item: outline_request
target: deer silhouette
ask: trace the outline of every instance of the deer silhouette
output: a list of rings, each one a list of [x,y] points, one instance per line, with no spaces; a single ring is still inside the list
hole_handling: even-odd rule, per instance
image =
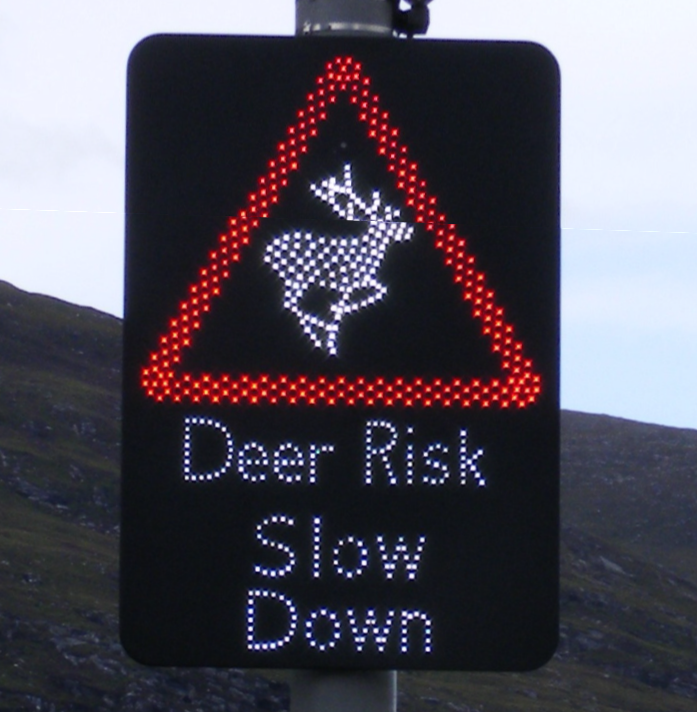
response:
[[[378,280],[378,273],[391,244],[411,240],[414,229],[409,223],[398,221],[399,210],[383,202],[380,191],[374,189],[370,203],[362,199],[354,190],[351,164],[345,164],[341,178],[331,177],[309,187],[315,197],[328,204],[340,219],[367,222],[367,229],[360,236],[328,236],[298,231],[274,237],[265,249],[263,259],[278,274],[284,285],[283,306],[296,316],[302,329],[314,346],[333,356],[338,354],[338,337],[342,321],[348,315],[370,306],[383,299],[387,293],[387,287]]]

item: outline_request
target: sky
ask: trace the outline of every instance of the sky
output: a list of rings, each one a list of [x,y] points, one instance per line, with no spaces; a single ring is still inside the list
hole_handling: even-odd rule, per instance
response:
[[[562,78],[562,407],[679,427],[697,428],[697,201],[697,1],[691,0],[433,0],[429,38],[532,40],[546,45],[559,60]],[[0,279],[22,288],[122,316],[126,65],[131,48],[143,37],[158,32],[289,35],[294,32],[294,0],[204,0],[179,4],[157,0],[96,3],[91,0],[1,0],[0,5]]]

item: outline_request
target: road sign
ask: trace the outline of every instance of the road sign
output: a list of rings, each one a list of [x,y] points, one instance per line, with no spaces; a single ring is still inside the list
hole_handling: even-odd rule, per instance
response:
[[[362,38],[254,38],[159,36],[140,43],[130,59],[128,98],[126,303],[125,319],[121,632],[128,653],[150,664],[300,668],[522,670],[545,663],[557,645],[558,491],[559,89],[556,65],[546,50],[528,43],[393,41]]]

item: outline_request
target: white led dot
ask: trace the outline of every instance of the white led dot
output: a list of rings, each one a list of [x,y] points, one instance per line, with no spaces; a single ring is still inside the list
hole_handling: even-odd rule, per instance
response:
[[[462,486],[467,483],[468,477],[472,477],[478,487],[485,487],[487,483],[485,478],[479,469],[478,460],[484,453],[484,448],[479,448],[470,454],[468,447],[468,442],[467,438],[468,434],[466,429],[460,430],[460,477]]]
[[[433,623],[431,619],[425,612],[414,610],[401,610],[401,624],[400,653],[405,654],[410,653],[410,624],[416,622],[421,624],[422,636],[422,649],[423,653],[428,654],[433,651],[432,634]]]
[[[413,441],[407,441],[405,444],[405,475],[404,480],[406,485],[410,486],[414,484],[415,454],[415,445]],[[407,435],[414,435],[414,430],[413,426],[407,426]]]
[[[337,613],[326,608],[321,608],[310,612],[305,624],[305,633],[307,641],[310,646],[322,652],[334,648],[340,639],[341,635],[341,624],[339,619]],[[324,640],[318,638],[317,635],[318,622],[327,621],[322,628],[322,633],[326,633],[325,626],[330,628],[329,635],[324,637]]]
[[[313,578],[317,579],[321,578],[322,572],[321,547],[322,547],[322,518],[318,516],[314,516],[312,519],[312,574]]]
[[[398,429],[392,422],[383,419],[367,420],[365,427],[364,456],[364,483],[372,486],[374,472],[383,469],[386,475],[388,484],[392,486],[398,486],[398,479],[392,460],[392,453],[398,441]]]
[[[393,580],[399,567],[403,568],[406,580],[416,580],[427,540],[425,535],[419,535],[415,545],[410,546],[403,535],[399,535],[395,543],[390,543],[385,535],[377,534],[376,541],[383,569],[383,573],[386,580]]]
[[[275,650],[285,646],[291,641],[298,624],[298,614],[294,602],[288,597],[276,591],[265,589],[253,589],[248,592],[246,612],[247,630],[247,649],[253,651],[266,652]],[[274,602],[281,605],[286,611],[288,618],[288,624],[285,634],[275,639],[265,640],[260,640],[257,628],[258,611],[257,607],[260,601]]]
[[[305,463],[304,454],[302,448],[293,442],[284,442],[279,445],[274,452],[273,459],[273,468],[275,476],[282,482],[292,484],[302,482]]]
[[[394,609],[388,609],[384,620],[381,624],[378,619],[378,615],[375,609],[367,609],[364,617],[360,620],[357,613],[354,609],[349,608],[346,612],[350,631],[352,635],[355,648],[357,652],[362,652],[369,638],[373,638],[372,639],[378,652],[383,653],[388,643],[394,617]]]
[[[266,531],[268,528],[280,525],[291,527],[295,526],[295,518],[282,514],[266,516],[256,527],[256,537],[262,547],[271,549],[281,553],[285,559],[285,563],[281,566],[275,567],[271,567],[258,564],[254,565],[253,569],[255,573],[263,577],[270,578],[280,578],[285,576],[292,572],[295,566],[296,560],[296,555],[292,548],[287,544],[272,539],[267,536]]]
[[[261,482],[266,481],[269,467],[269,457],[267,449],[262,443],[254,441],[248,441],[241,446],[238,453],[238,471],[242,479],[251,482]]]
[[[425,449],[423,455],[425,465],[431,471],[423,474],[423,482],[428,485],[435,486],[440,486],[445,484],[450,474],[447,458],[449,453],[449,449],[447,445],[437,442],[429,444]]]
[[[225,424],[212,418],[204,416],[186,416],[184,420],[182,469],[184,480],[194,482],[210,481],[220,478],[231,467],[233,460],[233,439],[232,434]],[[193,432],[195,428],[212,428],[218,431],[225,437],[225,459],[222,465],[216,469],[200,472],[194,471],[192,454],[193,446]]]
[[[364,541],[359,538],[352,535],[348,535],[338,540],[333,550],[333,564],[335,572],[338,576],[349,580],[358,577],[363,574],[369,563],[369,551],[367,546]],[[353,566],[345,564],[345,560],[347,556],[344,552],[353,549],[352,557],[355,559]]]

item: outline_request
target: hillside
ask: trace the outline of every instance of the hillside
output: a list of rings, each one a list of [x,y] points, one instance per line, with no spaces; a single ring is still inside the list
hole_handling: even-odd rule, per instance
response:
[[[284,710],[288,708],[287,674],[282,671],[267,676],[234,670],[149,669],[133,663],[122,653],[117,636],[119,399],[121,323],[112,317],[46,297],[30,295],[0,281],[0,699],[0,710]],[[457,712],[520,710],[693,711],[697,697],[697,488],[697,431],[661,427],[596,415],[564,413],[562,419],[562,619],[560,648],[549,666],[530,674],[401,673],[399,711],[445,710]]]
[[[697,583],[697,467],[697,432],[693,430],[655,426],[604,416],[594,416],[578,413],[564,413],[562,421],[563,433],[562,456],[562,516],[565,523],[622,546],[647,560],[659,562]]]

